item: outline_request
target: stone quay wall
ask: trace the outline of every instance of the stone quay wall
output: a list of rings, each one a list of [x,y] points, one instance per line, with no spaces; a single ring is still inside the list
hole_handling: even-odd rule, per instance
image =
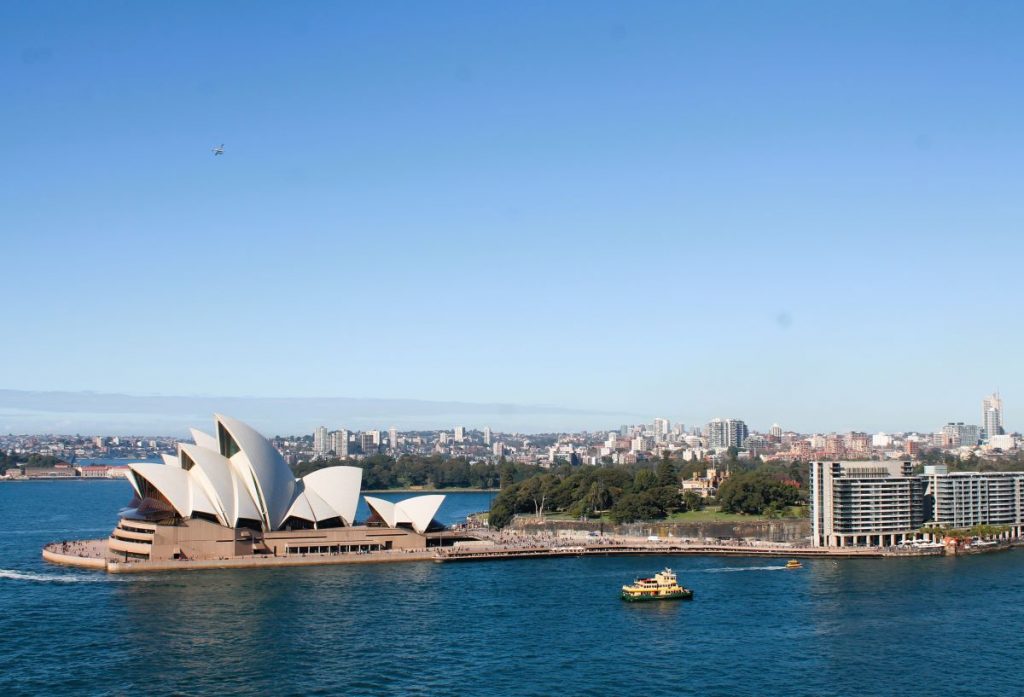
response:
[[[575,534],[582,535],[595,531],[604,535],[645,538],[651,536],[663,538],[698,540],[739,540],[797,544],[809,544],[811,533],[810,520],[803,518],[760,520],[745,522],[719,521],[650,521],[616,525],[607,522],[539,519],[532,516],[517,516],[511,523],[511,529],[517,532],[532,534],[567,535]]]

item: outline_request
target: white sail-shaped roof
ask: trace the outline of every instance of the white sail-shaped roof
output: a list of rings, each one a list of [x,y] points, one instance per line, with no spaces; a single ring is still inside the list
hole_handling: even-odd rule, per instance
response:
[[[217,517],[219,522],[223,522],[219,514],[218,506],[216,506],[210,497],[202,487],[197,485],[195,477],[189,476],[189,482],[190,504],[191,508],[190,515],[200,512]]]
[[[238,512],[235,492],[237,488],[233,480],[235,476],[229,461],[217,452],[197,445],[182,443],[178,445],[181,452],[190,458],[194,464],[189,472],[194,481],[208,496],[216,508],[214,512],[220,522],[226,526],[233,527],[237,524]],[[248,493],[243,490],[242,494],[248,498]],[[254,510],[254,505],[246,508]]]
[[[313,513],[316,517],[317,523],[334,518],[341,517],[347,525],[351,525],[350,521],[340,514],[340,512],[331,506],[314,491],[308,488],[302,493],[306,498]],[[358,499],[358,490],[355,497]]]
[[[189,473],[181,468],[154,463],[135,463],[129,465],[130,470],[147,481],[160,492],[182,517],[189,517],[192,513],[192,499]]]
[[[399,522],[410,522],[416,531],[422,533],[426,532],[431,522],[445,499],[445,495],[426,495],[404,499],[396,504],[396,508],[399,512]]]
[[[246,424],[229,417],[215,415],[215,436],[192,429],[194,443],[179,443],[177,455],[165,455],[163,464],[141,463],[130,465],[129,481],[141,497],[142,479],[159,491],[183,519],[200,513],[215,517],[225,527],[236,527],[243,521],[259,521],[264,530],[278,530],[290,516],[318,524],[339,519],[346,525],[354,525],[363,471],[358,467],[340,466],[318,470],[297,481],[283,458],[270,442]],[[366,499],[388,526],[409,525],[421,532],[426,531],[444,496],[420,496],[393,504],[382,499]]]
[[[383,499],[367,496],[363,496],[372,512],[376,514],[388,527],[396,527],[397,521],[395,503]]]
[[[396,527],[401,524],[411,525],[418,533],[425,533],[429,527],[445,498],[445,495],[424,495],[410,498],[395,502],[368,496],[364,497],[369,507],[390,527]]]
[[[214,451],[218,451],[218,443],[216,438],[204,432],[194,428],[190,428],[189,430],[196,445]]]
[[[337,516],[341,517],[345,524],[350,526],[354,523],[361,487],[362,469],[348,466],[336,466],[317,470],[303,477],[302,481],[305,491],[313,493],[335,512],[332,517]]]
[[[140,487],[136,479],[135,474],[131,469],[131,464],[136,464],[131,462],[128,466],[128,470],[126,478],[131,485],[137,497],[141,498],[142,495]]]
[[[278,529],[285,519],[294,499],[295,489],[295,477],[281,455],[270,442],[249,426],[237,420],[221,415],[214,415],[219,429],[224,428],[238,447],[238,452],[227,455],[257,505],[262,520],[266,529]]]
[[[304,492],[297,495],[292,505],[288,510],[286,519],[293,517],[302,519],[314,523],[317,521],[316,513],[313,510]]]

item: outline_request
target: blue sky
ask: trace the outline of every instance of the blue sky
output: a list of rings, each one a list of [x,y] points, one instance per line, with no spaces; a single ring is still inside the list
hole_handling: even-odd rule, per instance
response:
[[[378,398],[545,405],[701,422],[718,415],[803,430],[934,428],[948,420],[978,421],[981,397],[998,386],[1005,395],[1009,428],[1024,391],[1019,369],[1024,125],[1024,6],[1019,3],[744,3],[70,3],[0,4],[0,221],[6,337],[0,349],[0,388],[161,395]],[[556,415],[545,412],[528,428],[562,427]]]

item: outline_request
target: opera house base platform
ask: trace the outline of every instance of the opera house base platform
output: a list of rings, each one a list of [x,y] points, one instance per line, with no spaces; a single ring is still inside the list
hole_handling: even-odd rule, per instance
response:
[[[420,534],[411,531],[358,526],[347,528],[293,531],[273,533],[273,539],[253,540],[244,536],[252,531],[239,531],[239,540],[197,539],[196,530],[185,532],[178,530],[177,543],[157,543],[168,531],[154,530],[153,557],[145,558],[137,547],[135,552],[114,551],[119,541],[115,538],[50,543],[43,548],[42,559],[55,564],[115,573],[139,573],[160,571],[351,564],[420,561],[435,560],[439,548],[459,541],[476,539],[469,536],[447,532]]]

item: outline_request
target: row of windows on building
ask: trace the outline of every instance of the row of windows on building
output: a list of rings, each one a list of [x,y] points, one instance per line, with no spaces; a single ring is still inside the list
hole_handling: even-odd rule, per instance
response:
[[[382,544],[375,543],[352,545],[313,545],[287,546],[287,553],[304,555],[313,554],[330,554],[363,553],[388,550],[392,549],[392,541],[387,541]]]

